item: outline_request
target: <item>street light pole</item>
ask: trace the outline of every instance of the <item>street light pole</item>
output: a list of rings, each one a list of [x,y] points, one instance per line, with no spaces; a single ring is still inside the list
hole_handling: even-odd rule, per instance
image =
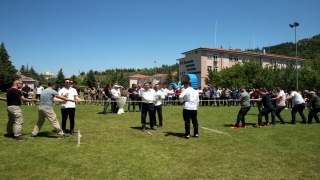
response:
[[[289,24],[289,25],[292,29],[294,26],[295,30],[295,38],[296,52],[295,59],[296,57],[296,91],[298,88],[298,69],[297,54],[297,49],[296,34],[296,27],[299,26],[299,23],[295,22],[293,24]]]

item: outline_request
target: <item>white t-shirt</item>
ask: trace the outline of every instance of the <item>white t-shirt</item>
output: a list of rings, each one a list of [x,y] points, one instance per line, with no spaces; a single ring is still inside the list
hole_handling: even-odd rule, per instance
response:
[[[40,87],[36,87],[36,94],[41,94],[44,89],[42,86],[38,86]]]
[[[293,104],[301,104],[305,103],[305,102],[301,95],[295,91],[293,91],[291,92],[292,100]]]
[[[182,91],[179,97],[180,102],[185,102],[184,107],[184,109],[191,110],[197,110],[199,103],[199,95],[198,90],[194,90],[194,89],[190,87]]]
[[[280,90],[279,94],[277,95],[281,97],[281,98],[276,100],[277,107],[278,106],[286,106],[285,102],[286,98],[286,96],[283,90]]]
[[[155,99],[157,100],[155,104],[155,106],[157,106],[161,105],[161,100],[164,99],[165,99],[165,97],[164,93],[160,90],[156,91],[156,92],[155,96],[156,95]]]
[[[68,89],[64,87],[63,88],[59,90],[58,94],[61,96],[63,96],[68,93],[68,97],[67,98],[71,100],[75,100],[75,96],[77,95],[78,97],[78,94],[76,90],[76,89],[70,87],[69,89]],[[70,108],[74,108],[76,107],[75,102],[67,101],[66,103],[62,103],[61,105],[61,109]]]
[[[119,89],[114,89],[114,87],[111,91],[112,95],[115,97],[120,97],[120,89],[118,88]]]

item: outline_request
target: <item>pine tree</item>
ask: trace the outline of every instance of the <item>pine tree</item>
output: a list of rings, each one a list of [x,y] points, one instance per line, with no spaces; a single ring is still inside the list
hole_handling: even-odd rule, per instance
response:
[[[63,72],[60,70],[58,73],[56,80],[56,85],[59,86],[63,86],[65,77],[64,76]]]
[[[83,81],[83,83],[87,86],[91,87],[95,87],[96,86],[96,82],[95,75],[93,71],[94,70],[90,70],[87,74]]]
[[[3,42],[2,43],[0,47],[0,81],[1,89],[4,90],[1,88],[6,88],[10,87],[13,82],[18,79],[19,79],[19,76],[17,75],[17,71],[15,68],[15,66],[13,66],[11,61],[9,59],[10,57],[7,51]]]

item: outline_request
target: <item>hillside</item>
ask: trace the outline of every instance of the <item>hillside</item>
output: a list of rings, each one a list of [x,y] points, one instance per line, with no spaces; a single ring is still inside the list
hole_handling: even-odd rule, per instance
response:
[[[318,35],[311,37],[313,38],[308,38],[300,40],[297,42],[298,46],[298,57],[308,59],[315,59],[319,54],[320,56],[320,34]],[[264,47],[261,49],[265,49],[267,53],[283,55],[295,57],[295,43],[290,42],[286,42],[281,44],[268,47]]]

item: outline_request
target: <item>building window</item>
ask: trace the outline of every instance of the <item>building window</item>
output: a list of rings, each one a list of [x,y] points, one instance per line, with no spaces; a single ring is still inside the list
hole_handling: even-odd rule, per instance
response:
[[[207,53],[207,59],[212,60],[213,58],[212,54],[211,53]]]
[[[239,60],[239,57],[238,56],[234,56],[234,60],[237,61]]]
[[[229,55],[229,60],[233,60],[233,56],[231,55]]]
[[[214,71],[218,71],[218,67],[216,65],[213,70]]]
[[[218,54],[214,54],[214,61],[218,61]]]
[[[207,71],[211,71],[212,70],[212,66],[207,66]]]

